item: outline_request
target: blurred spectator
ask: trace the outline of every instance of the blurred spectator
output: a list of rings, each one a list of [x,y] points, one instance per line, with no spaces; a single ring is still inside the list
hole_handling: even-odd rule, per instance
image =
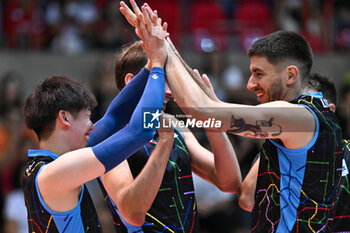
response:
[[[107,108],[109,104],[117,94],[115,81],[114,74],[114,59],[113,54],[108,54],[101,58],[100,62],[96,65],[96,71],[90,79],[89,84],[90,89],[94,94],[98,103],[97,107],[92,111],[92,117],[91,119],[94,123],[104,115]]]
[[[348,139],[350,139],[350,85],[348,84],[349,85],[344,85],[340,93],[339,104],[336,112],[339,118],[341,123],[341,127],[343,131],[343,138]]]
[[[284,0],[280,1],[276,1],[276,10],[275,8],[277,26],[282,30],[292,31],[296,32],[300,32],[301,30],[302,19],[301,12],[300,8],[301,9],[303,4],[303,0],[297,0],[291,1]]]
[[[22,188],[22,180],[26,163],[25,162],[27,158],[27,153],[28,149],[34,149],[38,148],[38,142],[35,137],[34,133],[25,128],[24,128],[15,134],[20,136],[11,144],[16,147],[14,156],[11,163],[8,165],[10,169],[5,169],[5,171],[11,171],[10,177],[5,173],[6,179],[9,183],[10,188],[7,191],[4,187],[5,192],[4,211],[3,209],[4,219],[4,233],[24,233],[28,232],[27,215]]]
[[[291,1],[284,0],[280,1],[276,1],[276,21],[280,29],[283,30],[295,31],[301,34],[309,41],[310,45],[314,52],[323,52],[328,49],[332,48],[331,35],[332,29],[331,31],[332,21],[333,7],[332,1],[316,0],[309,0],[305,1],[301,0]]]
[[[63,25],[61,25],[59,32],[53,39],[52,41],[51,48],[54,52],[61,52],[70,55],[77,54],[82,52],[86,50],[87,45],[86,44],[80,36],[79,33],[79,29],[76,27],[74,19],[70,18],[66,19],[65,18]]]
[[[40,49],[42,46],[42,38],[45,28],[44,22],[42,18],[42,13],[43,13],[39,7],[39,0],[8,0],[4,6],[3,13],[4,11],[4,18],[3,27],[5,34],[6,39],[6,43],[9,48],[23,48]]]
[[[52,41],[56,36],[60,32],[61,26],[64,20],[64,16],[62,12],[63,7],[63,3],[58,0],[50,0],[52,1],[48,1],[44,8],[44,19],[46,23],[46,27],[45,34],[46,32],[45,41],[45,47],[49,47],[53,42]]]
[[[309,42],[311,47],[314,52],[322,52],[326,51],[326,50],[329,45],[329,40],[328,36],[330,35],[331,31],[329,29],[331,25],[331,19],[329,13],[329,9],[328,8],[332,9],[332,4],[330,4],[330,1],[318,0],[310,0],[308,1],[304,1],[302,12],[303,19],[302,20],[302,30],[301,32]]]
[[[126,23],[124,18],[121,15],[118,10],[119,6],[119,1],[111,1],[108,3],[104,3],[105,7],[100,9],[100,13],[101,15],[99,20],[97,23],[96,28],[97,32],[96,33],[97,37],[94,45],[98,48],[113,49],[120,48],[122,44],[127,41],[130,37],[124,33],[126,33],[131,31],[128,24]]]
[[[72,0],[67,2],[67,3],[64,7],[63,12],[64,18],[62,24],[58,33],[53,39],[51,47],[54,51],[61,52],[68,54],[75,54],[80,53],[84,51],[89,48],[93,48],[93,42],[96,34],[95,31],[94,26],[97,21],[99,16],[93,0]]]
[[[4,216],[4,233],[28,233],[27,212],[25,205],[23,192],[21,188],[21,181],[23,177],[25,167],[25,163],[19,163],[16,167],[12,181],[14,189],[7,194],[5,199]],[[30,146],[29,148],[34,148]]]
[[[223,72],[222,79],[222,84],[226,93],[226,98],[228,102],[242,103],[243,99],[247,99],[247,94],[244,93],[249,93],[250,92],[246,91],[245,84],[245,80],[242,73],[241,68],[233,64],[229,64]]]
[[[223,86],[224,83],[222,79],[224,70],[227,65],[226,63],[227,59],[226,60],[226,55],[223,51],[217,50],[216,50],[206,54],[203,54],[202,59],[203,69],[199,72],[207,74],[218,98],[223,101],[227,101],[227,95]]]
[[[22,79],[15,71],[10,71],[1,79],[0,94],[0,137],[0,213],[3,214],[3,205],[2,205],[4,196],[14,189],[12,181],[16,167],[26,159],[26,152],[25,150],[27,143],[37,145],[37,140],[34,135],[34,133],[26,128],[23,121],[22,112],[22,101],[23,97],[22,88]],[[3,220],[2,216],[0,220]]]
[[[167,1],[155,0],[150,0],[150,4],[157,10],[162,18],[169,23],[169,31],[175,44],[188,48],[190,43],[192,49],[199,51],[211,52],[217,49],[222,50],[239,47],[246,48],[257,38],[267,34],[277,29],[297,31],[306,36],[315,51],[327,51],[333,48],[333,42],[337,50],[349,49],[350,45],[350,12],[349,0],[335,0],[331,1],[321,0],[297,0],[293,1],[281,0],[237,0],[233,1],[221,0],[192,1],[180,0]],[[105,0],[44,0],[9,0],[1,2],[0,10],[3,16],[2,26],[4,34],[3,45],[10,49],[52,49],[53,51],[74,54],[93,49],[106,49],[118,47],[134,38],[133,32],[125,22],[118,10],[119,1]],[[147,1],[138,0],[139,5]],[[186,40],[180,39],[189,36]]]
[[[0,82],[0,119],[6,115],[6,111],[7,112],[14,108],[21,108],[23,103],[23,96],[22,77],[15,71],[8,71],[2,78]]]
[[[1,3],[0,4],[0,47],[3,47],[4,45],[4,38],[3,23],[3,16],[4,14],[3,9],[3,5],[5,4]]]
[[[347,49],[348,51],[350,48],[350,1],[346,0],[335,0],[334,3],[334,28],[335,44],[335,48],[340,51]]]
[[[3,217],[3,201],[6,194],[13,189],[12,185],[11,180],[14,170],[14,166],[17,160],[17,156],[16,152],[19,141],[20,130],[21,120],[21,112],[14,108],[5,113],[3,117],[0,122],[0,207],[1,221],[0,230],[2,229]]]
[[[272,0],[251,0],[249,1],[241,0],[236,2],[236,8],[234,8],[234,23],[235,30],[238,35],[240,46],[245,52],[255,40],[276,30],[275,23],[275,19],[273,13],[273,7],[271,4]]]

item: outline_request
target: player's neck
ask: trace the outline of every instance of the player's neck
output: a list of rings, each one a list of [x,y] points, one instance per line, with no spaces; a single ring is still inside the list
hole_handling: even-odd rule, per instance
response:
[[[41,140],[39,143],[39,148],[43,150],[47,150],[52,152],[58,155],[59,156],[72,150],[69,148],[68,147],[68,143],[67,143],[63,140],[57,140],[51,137],[46,140]]]
[[[289,102],[293,100],[294,99],[298,98],[301,94],[301,90],[297,89],[288,89],[286,93],[282,96],[281,100],[283,100]]]

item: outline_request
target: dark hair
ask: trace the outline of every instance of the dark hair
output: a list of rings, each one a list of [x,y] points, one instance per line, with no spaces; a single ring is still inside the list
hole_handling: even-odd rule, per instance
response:
[[[52,76],[42,81],[31,94],[27,99],[24,108],[25,121],[28,128],[34,130],[39,139],[45,139],[49,137],[53,131],[55,126],[55,122],[57,115],[60,110],[65,110],[71,113],[76,118],[80,110],[87,109],[92,110],[97,104],[95,97],[92,93],[76,80],[63,76]]]
[[[140,41],[136,41],[132,43],[124,46],[123,47],[121,53],[116,57],[115,66],[115,79],[117,87],[120,90],[124,88],[125,84],[125,79],[124,81],[125,76],[127,73],[131,73],[135,75],[147,64],[147,57],[143,50],[141,46]]]
[[[333,103],[333,104],[337,105],[337,93],[336,88],[334,82],[327,77],[318,73],[312,73],[310,76],[308,83],[308,89],[312,89],[318,92],[322,92],[323,96],[323,98],[327,99],[329,103]]]
[[[313,64],[313,57],[311,49],[306,39],[297,33],[288,31],[277,31],[261,38],[257,40],[253,43],[248,51],[248,57],[258,56],[262,56],[266,57],[269,62],[274,65],[277,65],[285,63],[292,64],[297,66],[300,72],[301,79],[303,82],[306,81],[309,76],[311,68]]]

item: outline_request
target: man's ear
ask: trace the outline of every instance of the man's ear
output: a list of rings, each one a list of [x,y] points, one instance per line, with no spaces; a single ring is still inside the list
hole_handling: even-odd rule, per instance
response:
[[[69,125],[70,127],[70,121],[69,123],[68,117],[69,113],[67,111],[61,110],[60,110],[58,114],[57,120],[63,125],[68,127]]]
[[[134,76],[133,74],[129,73],[127,73],[124,79],[125,85],[126,85],[131,81]]]
[[[298,68],[294,65],[290,65],[286,67],[287,77],[286,84],[289,85],[293,85],[298,79],[299,72]]]

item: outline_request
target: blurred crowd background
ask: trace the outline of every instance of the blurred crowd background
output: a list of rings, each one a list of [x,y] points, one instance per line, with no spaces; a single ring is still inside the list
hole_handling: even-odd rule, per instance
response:
[[[39,81],[46,77],[56,74],[61,74],[76,78],[85,83],[97,97],[99,104],[92,114],[93,122],[100,118],[111,100],[117,93],[114,81],[114,57],[123,45],[137,39],[133,30],[119,12],[119,1],[113,0],[1,0],[0,7],[0,214],[0,232],[9,233],[26,233],[26,215],[20,183],[28,148],[37,148],[38,142],[34,134],[25,127],[21,113],[24,100]],[[315,58],[313,71],[326,75],[335,82],[338,92],[338,103],[337,114],[340,120],[344,138],[350,139],[350,0],[156,0],[149,0],[148,2],[169,25],[170,37],[187,62],[202,73],[208,74],[219,98],[223,101],[250,104],[257,104],[255,94],[246,91],[245,85],[250,75],[248,57],[245,52],[253,41],[262,36],[277,30],[290,30],[298,32],[307,38],[313,50]],[[221,193],[214,187],[194,177],[203,233],[249,232],[250,214],[238,208],[237,195]],[[240,163],[242,174],[244,178],[257,152],[260,141],[230,135]],[[92,181],[91,185],[104,232],[114,232],[112,221],[96,185]],[[209,147],[204,132],[196,131],[196,135],[202,144]],[[170,112],[178,111],[174,102],[170,102],[167,108]],[[139,0],[139,5],[144,2]]]

